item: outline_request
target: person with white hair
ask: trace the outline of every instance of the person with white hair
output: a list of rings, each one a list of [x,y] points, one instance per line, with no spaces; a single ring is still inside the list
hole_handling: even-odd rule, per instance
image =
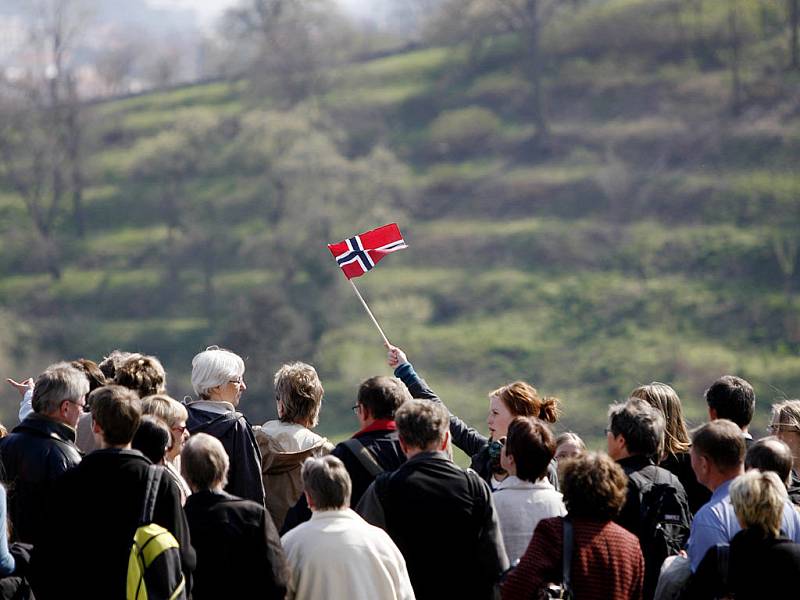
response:
[[[261,455],[251,426],[243,414],[236,410],[242,394],[247,388],[244,379],[245,366],[241,357],[230,351],[213,346],[193,357],[191,382],[198,399],[186,405],[188,416],[186,424],[190,434],[206,433],[220,440],[230,459],[230,469],[225,491],[236,496],[251,500],[261,505],[265,505],[265,494],[261,476]]]
[[[349,507],[352,484],[348,473],[342,461],[331,455],[307,458],[301,470],[306,498],[313,513],[310,521],[301,524],[284,535],[282,541],[291,570],[295,598],[306,600],[325,600],[333,598],[347,598],[351,600],[409,600],[415,597],[403,555],[386,532],[367,523]]]
[[[68,363],[58,363],[49,367],[36,379],[32,400],[33,412],[12,430],[11,434],[0,440],[0,457],[4,473],[3,478],[8,486],[9,509],[15,540],[36,544],[44,534],[41,517],[47,510],[49,496],[56,478],[81,462],[81,455],[75,443],[76,427],[85,407],[89,383],[84,373]]]

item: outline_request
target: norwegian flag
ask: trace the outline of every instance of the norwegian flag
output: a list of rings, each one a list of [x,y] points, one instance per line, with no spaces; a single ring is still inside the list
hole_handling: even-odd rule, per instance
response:
[[[387,254],[407,248],[397,225],[393,223],[352,237],[340,242],[327,245],[330,251],[348,279],[359,277],[369,271]]]

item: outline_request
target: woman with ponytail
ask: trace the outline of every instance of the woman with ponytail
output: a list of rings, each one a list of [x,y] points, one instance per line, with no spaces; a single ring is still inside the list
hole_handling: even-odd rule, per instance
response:
[[[474,429],[450,412],[450,431],[452,443],[471,457],[471,467],[495,489],[508,475],[500,463],[500,456],[502,445],[499,440],[507,435],[509,423],[516,417],[534,417],[551,424],[558,420],[560,401],[554,397],[542,397],[534,387],[524,381],[516,381],[492,391],[489,395],[489,407],[487,421],[489,437]],[[390,345],[388,349],[388,362],[390,367],[394,368],[394,373],[407,387],[414,398],[428,399],[441,402],[440,398],[430,389],[425,381],[418,375],[402,350]],[[548,469],[547,478],[558,489],[557,469],[552,462]]]

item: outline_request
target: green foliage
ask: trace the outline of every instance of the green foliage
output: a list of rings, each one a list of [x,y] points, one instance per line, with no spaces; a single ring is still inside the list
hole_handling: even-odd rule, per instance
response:
[[[248,391],[242,406],[255,423],[274,414],[270,377],[283,360],[314,362],[327,388],[320,429],[328,435],[343,436],[357,427],[348,408],[360,380],[387,371],[380,339],[323,245],[386,222],[398,221],[411,248],[390,258],[357,283],[391,340],[407,349],[412,360],[453,411],[481,430],[489,389],[520,378],[565,401],[562,424],[600,444],[606,405],[654,378],[675,385],[693,422],[705,418],[702,391],[716,376],[733,371],[753,381],[759,396],[757,427],[763,424],[769,402],[800,387],[800,269],[794,240],[799,217],[800,183],[796,171],[800,123],[794,108],[798,82],[774,67],[783,44],[773,6],[764,22],[752,8],[766,3],[740,3],[751,110],[736,122],[727,117],[727,2],[706,0],[701,25],[708,47],[704,56],[691,44],[697,21],[685,10],[678,25],[671,0],[608,0],[564,11],[545,33],[545,80],[552,114],[550,146],[536,146],[523,42],[513,33],[333,68],[326,93],[289,111],[243,99],[246,83],[212,83],[119,100],[92,108],[84,198],[89,232],[84,240],[73,238],[66,214],[55,222],[66,267],[58,283],[42,272],[39,249],[19,197],[7,180],[0,181],[3,251],[0,266],[0,321],[4,335],[0,364],[10,374],[34,374],[56,358],[100,357],[116,346],[159,354],[170,372],[170,391],[179,398],[189,391],[188,372],[192,355],[211,343],[227,345],[247,358]],[[17,402],[6,389],[6,407]]]
[[[501,125],[501,121],[491,110],[476,106],[470,106],[464,108],[446,111],[439,115],[430,126],[430,141],[441,153],[459,155],[470,152],[483,151],[497,139]]]

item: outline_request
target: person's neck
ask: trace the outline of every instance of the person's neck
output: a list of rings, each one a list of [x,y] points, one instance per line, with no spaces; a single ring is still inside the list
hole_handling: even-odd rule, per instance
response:
[[[727,482],[735,478],[744,473],[744,468],[743,465],[737,470],[726,472],[715,471],[709,475],[709,480],[706,485],[709,489],[713,492]]]
[[[54,413],[36,413],[40,416],[45,418],[51,421],[58,423],[62,425],[66,425],[74,429],[75,427],[68,422],[62,417],[60,413],[56,412]]]
[[[432,446],[428,448],[419,448],[405,447],[405,454],[407,459],[410,459],[418,454],[436,452],[442,450],[437,446]]]
[[[131,449],[131,443],[123,444],[108,444],[103,438],[100,442],[100,449],[121,449],[119,450]]]

